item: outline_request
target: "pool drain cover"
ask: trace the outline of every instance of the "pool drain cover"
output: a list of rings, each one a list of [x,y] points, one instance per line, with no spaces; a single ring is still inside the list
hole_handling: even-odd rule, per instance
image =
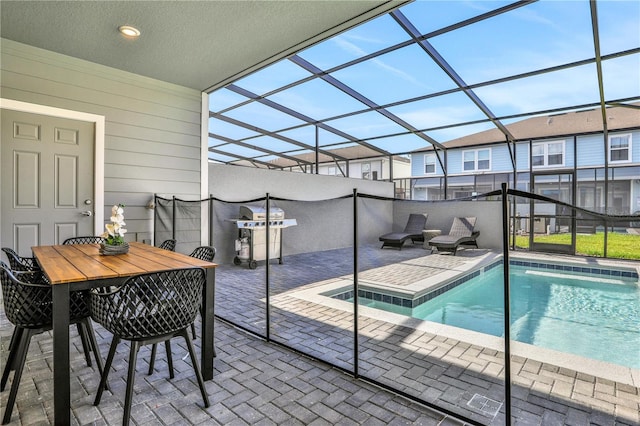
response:
[[[493,417],[498,413],[503,403],[491,399],[479,394],[475,394],[467,404],[469,406]]]

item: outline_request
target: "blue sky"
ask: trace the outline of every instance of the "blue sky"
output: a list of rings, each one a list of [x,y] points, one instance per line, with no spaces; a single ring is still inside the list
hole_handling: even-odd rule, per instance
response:
[[[432,37],[427,40],[467,84],[477,84],[546,68],[589,59],[595,56],[589,4],[588,0],[543,0],[497,16]],[[329,74],[379,105],[383,105],[453,89],[457,86],[419,46],[413,44]],[[497,117],[600,102],[595,64],[586,65],[502,83],[478,87],[473,90]],[[388,14],[300,52],[299,56],[322,70],[329,70],[342,64],[409,40],[409,36]],[[439,127],[485,119],[484,114],[463,93],[452,93],[406,104],[387,107],[389,111],[418,129],[429,129],[426,133],[437,141],[442,142],[493,127],[487,123],[438,130]],[[270,95],[268,99],[315,119],[323,120],[366,109],[364,104],[323,81],[315,79]],[[640,48],[640,1],[599,0],[597,4],[601,55]],[[399,9],[423,35],[509,4],[502,1],[417,1]],[[298,119],[252,101],[247,105],[227,111],[224,115],[270,131],[293,128],[281,134],[311,145],[315,145],[315,128]],[[605,61],[602,65],[605,99],[640,98],[640,52]],[[259,95],[267,94],[282,86],[309,77],[309,73],[289,60],[285,60],[237,81],[236,85]],[[326,123],[357,138],[369,138],[406,132],[404,128],[374,111],[332,120]],[[413,134],[401,137],[382,138],[369,142],[393,153],[406,152],[426,146],[426,142]],[[224,88],[210,95],[210,109],[217,113],[247,99]],[[234,139],[256,136],[257,133],[212,118],[209,131]],[[268,137],[247,140],[252,145],[295,153],[299,147]],[[320,131],[320,146],[337,147],[350,145],[345,139],[329,132]],[[260,155],[259,151],[223,146],[219,148],[243,155]],[[210,139],[210,145],[222,145],[221,140]]]

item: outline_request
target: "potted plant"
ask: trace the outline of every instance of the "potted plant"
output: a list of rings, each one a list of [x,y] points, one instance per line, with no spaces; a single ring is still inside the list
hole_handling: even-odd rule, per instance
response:
[[[110,222],[105,225],[106,231],[101,235],[105,240],[105,242],[101,244],[100,253],[106,255],[122,254],[127,253],[129,249],[129,245],[124,239],[124,234],[128,231],[123,227],[126,225],[124,221],[124,204],[119,204],[112,207]]]

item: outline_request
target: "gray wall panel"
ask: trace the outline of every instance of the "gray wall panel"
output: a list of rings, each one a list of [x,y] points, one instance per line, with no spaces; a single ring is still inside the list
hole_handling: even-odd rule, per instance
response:
[[[105,163],[108,164],[110,163],[124,165],[132,165],[136,166],[142,164],[153,164],[155,168],[183,170],[198,170],[200,166],[199,160],[192,158],[183,158],[171,156],[168,154],[162,154],[138,152],[129,152],[121,150],[117,150],[113,149],[105,153]]]
[[[386,197],[393,197],[393,183],[381,181],[373,181],[335,176],[317,175],[291,172],[231,166],[209,163],[209,192],[216,197],[228,201],[245,200],[264,196],[268,191],[271,196],[299,200],[320,200],[329,199],[351,194],[355,188],[364,193]]]
[[[145,208],[155,193],[169,194],[190,199],[200,199],[200,122],[201,92],[170,84],[14,42],[2,39],[0,86],[0,97],[105,116],[105,220],[109,218],[111,204],[122,202],[128,206],[125,212],[130,239],[136,239],[136,233],[147,234],[152,231],[152,211]]]
[[[427,229],[440,229],[443,234],[447,234],[451,227],[454,216],[469,217],[473,216],[477,218],[475,229],[480,231],[480,235],[477,241],[480,248],[502,250],[502,205],[500,201],[424,201],[420,202],[412,201],[394,202],[394,230],[402,230],[406,224],[407,219],[410,213],[428,213],[428,217],[426,225]]]
[[[199,135],[178,134],[174,132],[168,132],[154,128],[139,127],[134,124],[114,123],[113,121],[106,123],[106,132],[109,136],[123,138],[142,142],[151,142],[155,144],[154,148],[162,149],[176,145],[182,145],[181,152],[191,149],[195,152],[199,152],[200,146],[195,146],[199,139]],[[138,150],[141,152],[155,152],[155,149],[151,151],[143,147]]]
[[[3,69],[8,73],[13,73],[36,77],[47,81],[67,83],[71,81],[77,87],[93,90],[97,89],[105,93],[148,101],[194,112],[199,112],[199,105],[195,108],[190,95],[182,86],[170,85],[164,82],[141,76],[135,76],[130,73],[116,71],[112,68],[66,56],[40,49],[35,49],[28,46],[3,39],[2,44],[2,50],[11,56],[22,59],[3,64]],[[129,90],[132,76],[135,78],[137,89],[134,96]],[[52,68],[41,65],[51,63],[54,59],[56,67]],[[96,78],[100,80],[101,86],[96,88],[95,84]]]
[[[215,197],[225,201],[241,201],[263,197],[267,192],[273,197],[297,200],[301,202],[274,201],[274,205],[283,209],[287,218],[294,218],[298,220],[298,226],[285,229],[283,233],[283,251],[285,255],[347,247],[353,246],[353,199],[331,200],[353,193],[353,188],[357,187],[359,192],[385,197],[393,197],[393,184],[387,182],[269,170],[213,164],[209,164],[209,193]],[[227,219],[238,218],[240,204],[215,203],[213,243],[217,247],[216,261],[223,263],[231,262],[235,253],[233,244],[238,235],[237,227]],[[392,221],[393,207],[391,201],[361,200],[360,205],[359,233],[360,241],[364,243],[376,242],[380,235],[389,231]],[[264,201],[251,204],[263,205]]]
[[[177,108],[170,104],[166,105],[154,102],[140,100],[135,97],[135,93],[126,95],[116,95],[105,92],[101,85],[100,90],[74,86],[74,82],[61,83],[27,75],[5,72],[3,76],[3,83],[9,87],[17,87],[25,83],[36,93],[46,93],[50,95],[80,102],[91,102],[119,112],[124,106],[127,111],[135,114],[145,111],[140,116],[148,115],[161,119],[168,116],[185,123],[191,123],[194,117],[199,118],[199,111],[189,111]],[[121,104],[124,96],[127,100],[126,105]],[[116,114],[114,120],[119,121]]]

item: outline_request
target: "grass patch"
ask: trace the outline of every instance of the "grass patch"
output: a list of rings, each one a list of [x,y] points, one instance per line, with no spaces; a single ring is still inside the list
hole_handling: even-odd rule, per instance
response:
[[[640,260],[640,235],[613,233],[608,233],[608,244],[607,257],[611,258],[630,259]],[[589,256],[604,257],[604,233],[600,232],[595,234],[576,234],[576,254]],[[571,234],[553,234],[551,235],[535,235],[535,241],[541,243],[562,244],[569,245],[571,242]],[[516,247],[527,249],[529,248],[529,236],[516,236]]]

